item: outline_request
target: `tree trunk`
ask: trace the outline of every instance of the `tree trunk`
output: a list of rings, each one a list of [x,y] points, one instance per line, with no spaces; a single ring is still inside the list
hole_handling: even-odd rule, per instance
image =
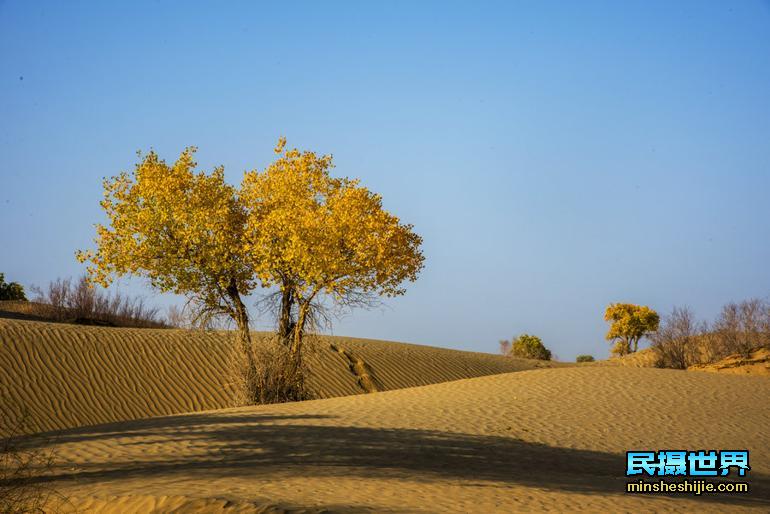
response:
[[[241,298],[234,281],[231,281],[231,283],[227,290],[228,295],[232,300],[235,311],[235,316],[234,316],[238,329],[238,339],[244,350],[248,350],[251,355],[252,344],[249,329],[249,321],[248,312]]]
[[[255,392],[256,365],[252,341],[250,336],[248,312],[241,298],[235,281],[231,280],[226,292],[232,301],[235,310],[234,315],[238,330],[237,333],[237,343],[245,359],[245,369],[241,370],[243,374],[242,378],[244,382],[244,398],[247,403],[252,404],[256,401]]]
[[[631,354],[631,340],[627,336],[623,336],[621,339],[625,346],[627,354]]]
[[[309,302],[299,303],[299,311],[297,320],[294,327],[293,342],[292,340],[291,352],[297,362],[301,359],[301,351],[302,341],[304,334],[304,330],[310,306]]]
[[[291,347],[294,328],[296,324],[292,318],[292,310],[294,303],[294,297],[292,289],[285,284],[282,291],[281,304],[279,318],[279,325],[278,330],[280,339],[286,347]]]

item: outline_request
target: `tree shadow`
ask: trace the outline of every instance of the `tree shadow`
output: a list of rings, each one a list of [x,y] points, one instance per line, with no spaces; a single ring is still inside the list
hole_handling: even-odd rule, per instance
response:
[[[330,415],[264,415],[244,409],[240,411],[212,412],[138,420],[69,430],[57,433],[57,443],[86,443],[120,437],[122,446],[131,447],[127,454],[143,455],[143,446],[182,440],[210,448],[203,454],[179,455],[173,458],[138,462],[130,460],[97,465],[83,464],[76,470],[61,469],[57,474],[39,480],[76,481],[79,485],[136,478],[228,478],[266,476],[272,479],[305,476],[376,478],[402,478],[425,483],[441,480],[458,480],[476,486],[511,484],[568,492],[608,495],[625,494],[625,455],[580,449],[560,448],[499,436],[482,436],[430,430],[329,426]],[[751,489],[749,495],[677,495],[691,500],[770,507],[770,477],[752,472],[748,479]],[[312,419],[326,424],[312,425]]]

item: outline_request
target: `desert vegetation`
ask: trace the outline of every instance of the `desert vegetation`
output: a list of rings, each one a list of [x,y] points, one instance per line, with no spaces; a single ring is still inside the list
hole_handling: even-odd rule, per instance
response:
[[[733,302],[724,305],[718,317],[711,322],[697,320],[695,313],[689,307],[676,307],[664,318],[660,328],[652,337],[652,348],[656,355],[657,365],[661,367],[684,369],[694,365],[709,364],[732,355],[748,358],[752,352],[761,348],[770,348],[770,305],[767,301],[759,299],[749,299],[737,303]]]
[[[103,182],[105,196],[101,203],[109,223],[97,225],[96,249],[76,252],[80,262],[87,262],[90,281],[106,287],[116,276],[133,275],[145,277],[156,290],[187,296],[202,316],[225,316],[237,324],[236,339],[232,361],[241,404],[260,403],[276,395],[259,390],[266,384],[286,383],[280,398],[299,400],[305,398],[302,359],[304,333],[325,317],[324,304],[343,309],[373,305],[379,296],[397,296],[406,292],[401,283],[415,280],[423,265],[420,237],[406,224],[382,208],[382,198],[351,179],[331,177],[332,157],[286,148],[282,137],[275,150],[280,157],[263,171],[246,171],[240,189],[226,183],[222,166],[209,173],[195,171],[194,147],[187,148],[172,166],[152,152],[142,158],[132,173],[124,172]],[[271,305],[276,315],[277,334],[281,343],[271,355],[272,360],[258,364],[250,331],[250,315],[245,299],[257,290],[267,291],[262,304]],[[274,376],[263,381],[265,372]],[[289,354],[279,358],[276,352]]]
[[[28,431],[27,416],[23,415],[15,419],[4,417],[0,419],[0,514],[19,514],[52,512],[53,499],[58,504],[64,503],[64,497],[47,484],[37,478],[50,471],[55,463],[55,453],[48,440],[45,444],[29,444],[29,439],[24,435]]]
[[[164,328],[170,325],[162,318],[160,308],[148,305],[142,297],[134,297],[115,291],[106,291],[92,288],[85,276],[74,281],[70,278],[57,278],[44,287],[32,286],[31,290],[35,294],[26,311],[31,314],[55,321],[80,324],[145,328]]]
[[[27,300],[23,286],[21,284],[14,282],[6,283],[4,274],[0,272],[0,301],[25,301]]]
[[[278,514],[755,513],[770,513],[770,201],[770,0],[734,2],[131,2],[0,1],[0,510],[0,514]]]
[[[510,341],[504,340],[500,341],[500,350],[502,354],[520,358],[542,360],[551,360],[552,356],[551,351],[546,348],[539,337],[527,334],[521,334]]]
[[[609,342],[613,343],[612,355],[621,356],[637,351],[639,341],[657,330],[660,319],[658,314],[648,307],[625,303],[612,303],[606,308],[604,318],[611,325],[605,337]]]

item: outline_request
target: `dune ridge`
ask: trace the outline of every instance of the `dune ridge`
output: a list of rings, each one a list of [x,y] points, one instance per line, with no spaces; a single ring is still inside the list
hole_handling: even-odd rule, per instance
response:
[[[187,412],[216,409],[232,406],[232,392],[227,365],[231,342],[229,333],[162,329],[138,329],[85,326],[18,320],[0,319],[0,415],[10,424],[28,412],[27,431],[33,432],[57,430],[79,426]],[[449,350],[409,344],[330,336],[316,338],[307,357],[310,369],[309,386],[315,397],[326,398],[424,385],[447,381],[554,365],[487,354]],[[265,335],[256,333],[257,342]]]

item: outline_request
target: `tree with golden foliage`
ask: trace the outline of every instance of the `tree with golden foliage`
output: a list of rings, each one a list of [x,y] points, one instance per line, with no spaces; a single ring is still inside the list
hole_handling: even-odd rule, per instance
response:
[[[606,336],[607,341],[616,341],[614,352],[621,355],[632,351],[637,352],[639,340],[657,330],[660,322],[659,315],[649,307],[623,303],[609,304],[605,312],[604,319],[611,324]]]
[[[107,287],[115,276],[136,275],[149,279],[151,285],[161,291],[184,295],[203,307],[206,313],[226,315],[235,321],[245,366],[242,377],[244,384],[250,384],[255,367],[252,343],[249,332],[249,314],[243,298],[258,286],[254,264],[244,250],[244,229],[248,214],[239,201],[236,189],[225,183],[223,167],[216,168],[211,174],[195,171],[196,164],[193,158],[196,148],[190,147],[184,150],[176,162],[169,165],[152,151],[141,159],[132,173],[124,172],[103,181],[104,197],[100,204],[107,216],[108,224],[96,224],[96,250],[77,251],[79,262],[89,261],[88,273],[91,281]],[[244,402],[253,396],[253,391],[246,390]]]
[[[131,274],[147,278],[156,289],[186,296],[210,314],[224,315],[236,321],[239,347],[244,358],[244,401],[251,404],[260,398],[255,384],[256,366],[245,298],[259,287],[278,289],[281,300],[278,331],[297,364],[301,361],[302,336],[320,298],[325,295],[340,305],[364,305],[374,295],[396,296],[404,293],[402,282],[415,280],[423,265],[420,237],[393,215],[383,209],[380,196],[369,191],[354,180],[329,176],[333,158],[296,150],[284,151],[285,141],[282,137],[276,150],[281,156],[263,172],[253,171],[245,173],[240,190],[224,182],[224,168],[218,167],[210,174],[195,171],[194,146],[184,150],[178,160],[170,166],[152,151],[141,159],[132,173],[125,172],[104,181],[104,198],[100,204],[109,218],[106,225],[96,224],[96,250],[77,251],[77,260],[90,263],[88,270],[91,281],[107,287],[114,277]]]
[[[246,223],[247,252],[250,260],[260,263],[258,276],[264,286],[276,286],[279,294],[279,335],[296,359],[300,358],[303,334],[321,298],[331,299],[338,307],[367,305],[372,298],[380,295],[392,297],[404,294],[403,282],[415,280],[425,260],[420,250],[422,238],[414,233],[412,225],[402,224],[398,218],[383,209],[381,197],[362,186],[358,180],[331,177],[332,157],[295,149],[285,150],[286,139],[281,138],[275,150],[280,157],[263,172],[252,171],[245,174],[240,197],[249,214]]]

